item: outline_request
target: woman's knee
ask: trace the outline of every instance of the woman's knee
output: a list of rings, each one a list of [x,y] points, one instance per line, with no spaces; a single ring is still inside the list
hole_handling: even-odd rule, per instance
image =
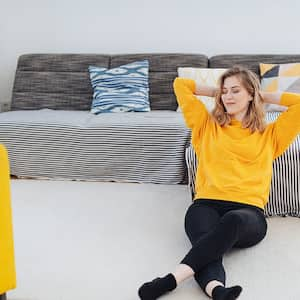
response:
[[[224,221],[226,224],[226,226],[231,226],[231,230],[232,228],[236,229],[237,235],[237,241],[234,247],[244,248],[245,247],[249,247],[254,245],[261,241],[265,237],[267,230],[267,224],[264,217],[258,216],[259,212],[254,211],[250,210],[238,210],[234,211],[231,211],[224,215]]]
[[[247,231],[247,222],[242,214],[240,214],[234,211],[230,211],[223,215],[223,216],[220,222],[220,224],[222,227],[223,231],[230,235],[232,239],[236,240],[236,243],[243,238],[244,233]]]
[[[240,225],[244,222],[243,217],[241,214],[237,213],[234,211],[230,211],[223,215],[223,216],[220,221],[220,223],[224,224],[224,226],[236,227],[240,227]]]

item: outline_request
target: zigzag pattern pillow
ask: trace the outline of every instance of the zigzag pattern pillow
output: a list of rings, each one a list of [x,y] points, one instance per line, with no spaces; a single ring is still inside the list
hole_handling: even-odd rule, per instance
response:
[[[95,114],[111,112],[146,112],[150,111],[148,74],[149,66],[148,60],[144,60],[142,61],[138,61],[124,65],[115,68],[109,69],[103,67],[89,66],[90,79],[94,91],[91,112]]]
[[[261,88],[263,91],[272,92],[283,91],[295,93],[300,93],[300,63],[276,64],[268,64],[260,63]],[[268,111],[285,111],[287,108],[284,106],[273,104],[266,104],[265,108]]]

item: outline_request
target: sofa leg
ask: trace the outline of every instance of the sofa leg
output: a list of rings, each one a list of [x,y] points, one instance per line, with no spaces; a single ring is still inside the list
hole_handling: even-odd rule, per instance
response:
[[[7,300],[6,294],[5,293],[3,294],[0,295],[0,300]]]

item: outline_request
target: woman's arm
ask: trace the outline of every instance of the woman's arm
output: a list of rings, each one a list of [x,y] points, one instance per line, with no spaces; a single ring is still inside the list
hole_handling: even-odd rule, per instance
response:
[[[277,104],[279,105],[280,104],[280,100],[282,95],[282,92],[266,92],[260,91],[260,93],[264,101],[264,102],[268,103]]]
[[[192,130],[191,138],[191,142],[196,152],[200,141],[205,131],[207,124],[210,119],[209,114],[204,104],[195,96],[196,90],[196,84],[194,80],[182,78],[177,77],[174,81],[173,85],[177,101],[180,107],[187,126]]]
[[[181,109],[186,122],[187,126],[192,129],[196,126],[196,127],[203,126],[207,121],[209,116],[207,111],[203,103],[195,96],[196,92],[196,85],[195,81],[190,79],[176,77],[174,81],[173,85],[178,104]]]
[[[215,97],[218,90],[218,88],[210,87],[212,86],[201,85],[197,83],[196,82],[196,86],[194,94],[197,95],[202,96]]]
[[[271,124],[272,128],[272,133],[274,144],[274,159],[281,155],[288,147],[293,141],[300,132],[300,94],[291,93],[285,92],[272,93],[262,92],[262,96],[265,102],[277,104],[289,107],[288,108],[287,111],[281,113],[274,123]]]

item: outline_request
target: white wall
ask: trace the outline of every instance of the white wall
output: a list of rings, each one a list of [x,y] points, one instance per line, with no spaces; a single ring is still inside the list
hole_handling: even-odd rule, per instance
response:
[[[161,52],[202,53],[209,56],[227,53],[259,53],[300,54],[299,16],[300,4],[299,0],[255,0],[251,1],[233,0],[222,1],[198,0],[152,0],[148,1],[140,0],[86,0],[82,1],[70,0],[30,0],[22,1],[12,0],[8,1],[0,0],[0,102],[10,101],[15,69],[18,56],[25,53],[132,53]]]

